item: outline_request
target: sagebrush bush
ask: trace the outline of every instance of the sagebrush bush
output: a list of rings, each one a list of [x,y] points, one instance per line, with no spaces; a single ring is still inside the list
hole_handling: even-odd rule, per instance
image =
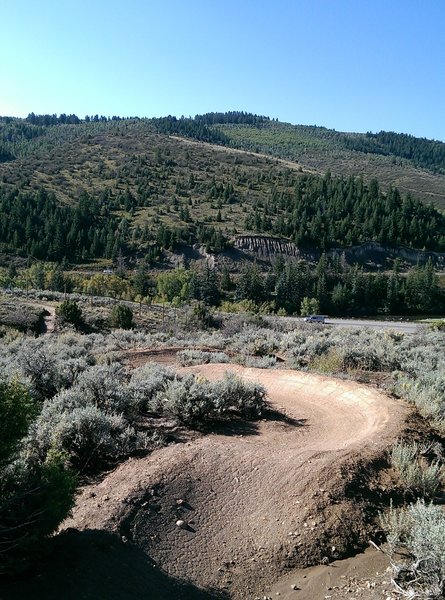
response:
[[[421,415],[431,422],[439,431],[445,431],[445,367],[436,367],[435,370],[422,372],[414,375],[407,375],[402,372],[395,375],[392,390],[395,394],[408,400],[415,404]]]
[[[443,475],[443,466],[439,461],[435,461],[430,464],[421,456],[419,447],[416,443],[408,444],[401,442],[394,445],[390,454],[390,458],[391,464],[397,472],[401,483],[405,490],[419,495],[425,498],[434,498],[441,486]]]
[[[214,407],[211,397],[210,384],[205,380],[199,381],[194,375],[190,374],[181,379],[175,379],[168,382],[163,390],[159,394],[158,405],[162,406],[162,411],[177,418],[181,422],[188,424],[195,424],[210,419],[214,416]]]
[[[67,471],[63,455],[53,452],[48,452],[42,461],[35,453],[32,457],[23,452],[24,443],[23,438],[35,422],[38,412],[36,402],[32,400],[29,391],[21,384],[15,381],[0,383],[0,574],[15,572],[19,572],[24,568],[31,552],[35,550],[41,540],[55,530],[72,506],[74,494],[75,480],[71,473]]]
[[[132,413],[138,408],[133,406],[132,399],[126,390],[127,373],[119,363],[113,363],[109,365],[96,365],[91,367],[80,374],[77,380],[75,387],[79,394],[83,396],[93,405],[107,412],[124,414],[128,413]]]
[[[170,414],[174,416],[180,421],[187,424],[192,424],[223,418],[234,411],[246,418],[256,418],[260,416],[266,405],[266,391],[261,385],[244,381],[232,374],[227,373],[222,381],[211,382],[201,377],[189,374],[181,379],[177,378],[167,383],[164,389],[158,395],[158,404],[166,414]]]
[[[174,380],[177,374],[171,369],[155,363],[149,363],[139,368],[133,370],[128,384],[127,391],[128,395],[132,398],[132,406],[137,407],[139,411],[148,411],[156,412],[159,410],[157,396],[158,392],[164,389],[168,381]]]
[[[197,350],[193,350],[189,349],[178,352],[176,356],[178,361],[181,366],[188,366],[201,364],[216,363],[225,363],[229,362],[229,358],[226,353],[220,352],[212,352]]]
[[[108,414],[93,405],[80,406],[67,410],[62,413],[58,412],[60,405],[52,406],[50,400],[42,413],[30,430],[26,443],[28,455],[33,456],[38,454],[40,458],[47,456],[53,449],[65,453],[69,460],[70,464],[82,473],[96,471],[109,463],[129,455],[141,446],[140,441],[136,432],[121,415]]]
[[[341,354],[334,346],[326,352],[320,355],[315,356],[312,360],[310,364],[310,368],[316,372],[332,374],[339,373],[343,370],[344,366],[343,356]]]
[[[399,356],[395,346],[395,341],[393,337],[385,332],[366,330],[329,330],[324,329],[305,336],[300,333],[295,336],[287,335],[285,339],[290,352],[292,365],[298,368],[315,365],[317,369],[321,366],[321,371],[325,366],[325,372],[333,353],[335,353],[336,359],[333,365],[337,371],[363,370],[370,371],[393,371],[399,368]],[[292,337],[295,337],[295,345],[292,344]]]
[[[31,456],[36,456],[42,461],[53,447],[66,453],[71,464],[82,473],[96,471],[109,463],[114,462],[139,450],[153,445],[152,433],[137,431],[134,425],[138,415],[142,412],[156,409],[155,395],[165,387],[166,383],[174,378],[175,373],[159,365],[151,364],[134,370],[130,377],[120,364],[115,363],[110,365],[97,365],[85,370],[70,389],[63,390],[44,403],[39,417],[31,427],[26,442],[27,453]]]
[[[274,368],[277,364],[277,360],[275,356],[248,356],[240,354],[236,358],[236,363],[251,368],[267,369]]]
[[[441,507],[430,504],[426,504],[424,500],[419,500],[406,508],[398,509],[390,508],[388,512],[380,515],[380,520],[382,527],[386,531],[390,549],[393,559],[393,576],[402,594],[407,598],[434,599],[444,598],[445,588],[445,513]],[[402,559],[403,554],[394,554],[396,550],[402,548],[409,553],[406,560]]]
[[[254,325],[245,326],[239,331],[237,335],[231,338],[230,344],[231,348],[237,352],[255,356],[264,356],[272,354],[277,351],[280,345],[280,336],[275,332],[268,328],[259,327]]]
[[[225,374],[223,379],[214,383],[214,393],[227,411],[233,408],[239,411],[242,416],[249,418],[258,418],[263,412],[267,405],[267,396],[265,388],[260,383],[245,381],[239,377],[230,372]]]
[[[16,378],[29,385],[31,393],[40,400],[50,397],[60,390],[71,386],[80,372],[96,361],[92,353],[92,341],[89,337],[71,333],[61,335],[56,338],[49,336],[37,339],[22,336],[13,340],[8,344],[0,345],[0,368],[5,378],[10,379]]]

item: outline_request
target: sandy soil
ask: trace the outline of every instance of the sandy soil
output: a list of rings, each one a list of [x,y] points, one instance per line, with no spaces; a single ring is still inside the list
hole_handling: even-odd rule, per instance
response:
[[[267,389],[276,416],[239,427],[229,427],[186,443],[162,448],[146,458],[129,460],[96,484],[90,485],[82,490],[72,517],[64,525],[81,530],[99,529],[120,535],[124,541],[136,546],[173,580],[188,580],[193,586],[225,592],[232,598],[254,598],[290,592],[292,584],[286,578],[292,569],[316,563],[330,563],[366,540],[367,533],[363,520],[363,506],[344,492],[357,472],[357,466],[378,457],[399,435],[408,412],[406,405],[389,398],[375,389],[344,380],[337,380],[294,371],[250,369],[234,365],[210,364],[184,369],[214,380],[228,369],[249,380],[260,381]],[[300,584],[300,598],[318,598],[311,592],[302,596]],[[184,522],[182,527],[177,526],[178,519]]]

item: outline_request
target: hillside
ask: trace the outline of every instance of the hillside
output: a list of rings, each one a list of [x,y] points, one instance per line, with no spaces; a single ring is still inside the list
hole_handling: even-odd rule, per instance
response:
[[[324,173],[328,170],[337,175],[350,176],[362,175],[365,180],[377,179],[384,188],[394,186],[404,193],[410,192],[427,202],[432,202],[440,207],[445,206],[443,189],[445,170],[445,143],[391,132],[369,133],[345,133],[316,126],[294,125],[255,115],[236,113],[211,113],[197,116],[193,119],[176,119],[172,117],[158,120],[158,127],[165,132],[176,133],[207,141],[214,135],[214,140],[225,145],[263,153],[296,162],[305,168]]]
[[[118,253],[158,256],[162,249],[173,249],[178,243],[206,245],[209,250],[217,252],[225,248],[232,237],[244,233],[273,235],[289,239],[299,246],[318,250],[372,241],[437,251],[445,251],[445,219],[441,213],[420,203],[416,198],[435,198],[437,205],[445,204],[445,175],[415,166],[413,160],[347,149],[344,140],[359,140],[323,128],[292,126],[240,113],[229,113],[224,123],[213,124],[209,116],[192,119],[119,119],[93,118],[86,122],[74,116],[48,117],[30,116],[27,120],[5,119],[1,120],[0,206],[1,212],[0,251],[54,260],[65,258],[75,262],[105,257],[115,259]],[[438,158],[428,163],[431,169],[440,170]],[[422,149],[428,142],[419,140]],[[403,194],[405,188],[414,193]],[[439,143],[431,142],[433,150]],[[391,186],[401,183],[400,189]]]

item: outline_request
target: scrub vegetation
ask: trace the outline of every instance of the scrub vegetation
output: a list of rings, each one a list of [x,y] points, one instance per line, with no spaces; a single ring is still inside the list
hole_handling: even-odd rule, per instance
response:
[[[229,419],[258,419],[267,408],[266,390],[254,383],[246,383],[232,375],[214,383],[192,374],[183,375],[174,369],[151,363],[129,370],[117,359],[141,348],[163,349],[178,348],[177,365],[237,361],[274,369],[277,356],[286,357],[286,365],[294,368],[356,378],[374,374],[385,388],[415,403],[438,436],[444,433],[444,400],[441,378],[445,378],[445,363],[441,360],[444,335],[442,331],[423,329],[413,336],[388,331],[342,330],[302,324],[297,326],[288,319],[242,315],[225,316],[219,328],[190,329],[187,310],[169,314],[169,324],[158,322],[151,331],[139,324],[136,314],[133,330],[116,329],[108,333],[82,333],[70,328],[69,321],[62,321],[58,333],[35,338],[9,329],[0,348],[2,411],[2,467],[1,526],[3,548],[14,546],[14,567],[6,559],[1,569],[8,571],[26,562],[45,537],[55,529],[72,505],[75,482],[104,470],[130,456],[148,452],[166,442],[163,420],[173,419],[180,426],[198,428]],[[433,500],[440,489],[443,476],[440,444],[436,444],[433,452],[424,445],[401,442],[393,448],[389,461],[397,475],[396,479],[406,497]],[[24,510],[31,513],[25,542],[11,538],[11,533],[24,517]],[[411,523],[419,512],[431,510],[425,503],[406,508]],[[44,522],[31,516],[45,502],[51,502]],[[30,486],[43,479],[45,483],[37,497],[27,497]],[[391,537],[395,511],[383,517]],[[86,318],[95,308],[84,302],[78,307]],[[407,543],[411,539],[405,529],[399,538]],[[27,502],[16,504],[16,498],[23,496]]]
[[[144,456],[164,445],[222,430],[254,432],[272,414],[264,387],[229,373],[220,381],[209,381],[193,370],[206,363],[236,363],[261,369],[293,369],[373,384],[413,405],[423,432],[408,432],[381,461],[393,481],[373,510],[387,538],[398,592],[408,598],[441,598],[445,591],[444,516],[434,503],[442,489],[444,475],[442,442],[445,431],[445,333],[440,319],[410,335],[389,330],[339,329],[293,321],[285,315],[439,315],[445,312],[443,273],[445,245],[445,144],[393,133],[346,134],[319,127],[294,126],[261,116],[236,112],[199,115],[194,118],[132,119],[30,114],[27,119],[0,118],[0,284],[4,291],[0,306],[0,575],[14,576],[30,567],[73,507],[77,488],[130,458]],[[297,424],[282,417],[282,431]],[[403,547],[405,559],[395,553]]]

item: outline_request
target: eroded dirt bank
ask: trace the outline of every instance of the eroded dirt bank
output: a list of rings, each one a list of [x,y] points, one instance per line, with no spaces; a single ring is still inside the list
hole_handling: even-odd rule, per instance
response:
[[[405,404],[389,398],[375,389],[362,386],[357,383],[286,370],[247,369],[239,366],[210,364],[185,369],[212,379],[221,378],[226,370],[235,371],[244,378],[262,383],[267,389],[276,416],[239,429],[235,428],[155,451],[150,457],[127,461],[97,484],[86,487],[80,495],[72,517],[64,526],[82,529],[102,529],[118,533],[149,555],[156,565],[175,578],[188,580],[200,587],[226,591],[233,598],[252,598],[267,591],[288,569],[319,560],[333,560],[364,535],[360,504],[343,495],[348,478],[359,462],[368,461],[380,455],[401,432],[408,410]],[[177,520],[185,521],[183,527],[177,527]]]

